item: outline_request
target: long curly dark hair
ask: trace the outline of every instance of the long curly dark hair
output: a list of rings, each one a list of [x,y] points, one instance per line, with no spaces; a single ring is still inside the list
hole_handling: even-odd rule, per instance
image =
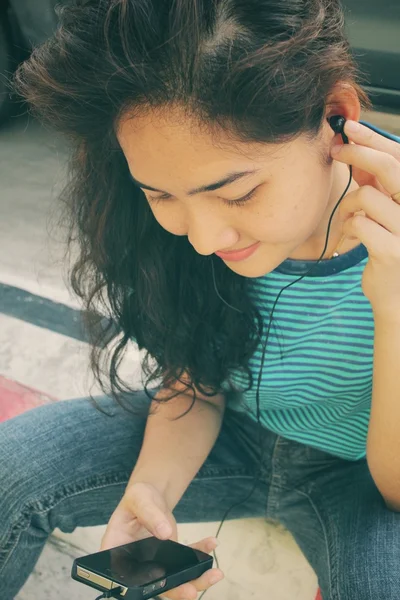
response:
[[[131,388],[118,373],[128,342],[135,339],[139,347],[146,350],[143,366],[147,386],[160,380],[167,386],[177,379],[190,389],[210,396],[220,392],[234,370],[240,369],[247,375],[250,388],[253,384],[248,362],[260,340],[262,329],[261,317],[248,292],[248,279],[235,274],[221,261],[198,255],[185,237],[175,237],[161,228],[154,218],[143,193],[130,179],[127,163],[115,136],[118,124],[125,111],[142,113],[150,109],[178,105],[211,131],[223,129],[238,141],[280,143],[291,140],[304,133],[312,139],[319,132],[331,88],[340,81],[355,87],[364,108],[371,104],[361,85],[361,78],[344,32],[344,16],[338,0],[77,0],[59,9],[59,26],[54,35],[22,64],[15,75],[15,87],[39,117],[67,137],[71,146],[70,179],[62,195],[68,206],[70,244],[78,240],[80,253],[71,271],[72,288],[82,299],[89,315],[101,306],[119,327],[103,328],[92,322],[91,366],[104,391],[116,395]],[[212,265],[217,289],[227,304],[221,301],[214,284]]]

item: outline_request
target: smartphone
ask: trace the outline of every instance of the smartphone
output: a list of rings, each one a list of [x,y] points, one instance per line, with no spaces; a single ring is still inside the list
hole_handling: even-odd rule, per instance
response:
[[[114,597],[128,600],[147,600],[200,576],[206,571],[212,568],[213,562],[212,556],[184,545],[168,540],[160,540],[154,537],[145,539],[74,559],[71,575],[73,579],[103,592],[116,588],[121,588]]]

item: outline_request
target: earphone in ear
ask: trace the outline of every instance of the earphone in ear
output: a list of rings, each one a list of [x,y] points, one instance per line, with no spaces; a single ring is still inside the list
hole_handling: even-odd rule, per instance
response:
[[[346,120],[343,116],[339,115],[334,115],[327,119],[330,126],[335,133],[337,133],[341,134],[343,141],[343,143],[348,144],[349,142],[348,138],[344,132],[344,126],[346,122]]]
[[[339,115],[335,115],[327,118],[327,120],[330,126],[335,133],[340,133],[342,137],[344,143],[349,143],[348,138],[344,132],[344,127],[346,120],[343,116]],[[400,137],[390,133],[366,121],[360,120],[359,123],[365,126],[371,130],[388,139],[400,143]]]

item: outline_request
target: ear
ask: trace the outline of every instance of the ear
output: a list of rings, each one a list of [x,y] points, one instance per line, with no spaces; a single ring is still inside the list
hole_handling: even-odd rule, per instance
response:
[[[361,114],[361,106],[356,89],[350,83],[345,81],[342,81],[335,84],[327,96],[324,118],[327,119],[335,115],[342,115],[347,120],[352,120],[359,121]]]

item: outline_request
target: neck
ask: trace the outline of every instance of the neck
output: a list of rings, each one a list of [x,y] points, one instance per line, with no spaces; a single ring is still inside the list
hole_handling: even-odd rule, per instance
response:
[[[347,185],[349,178],[349,171],[347,165],[340,163],[335,163],[336,171],[327,206],[322,218],[317,228],[309,238],[291,254],[290,258],[297,260],[319,260],[325,245],[328,225],[332,212]],[[343,237],[342,228],[342,224],[339,217],[338,208],[332,220],[330,231],[328,245],[325,254],[325,258],[330,258]],[[340,249],[340,255],[359,245],[359,240],[343,240]],[[346,195],[359,187],[353,179]]]

